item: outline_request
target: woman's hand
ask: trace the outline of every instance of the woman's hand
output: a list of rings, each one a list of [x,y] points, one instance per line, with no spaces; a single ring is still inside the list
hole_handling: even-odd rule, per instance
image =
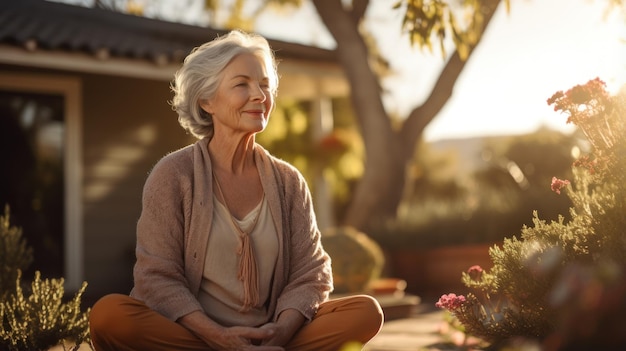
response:
[[[188,329],[207,344],[212,350],[229,351],[284,351],[284,348],[278,345],[266,345],[267,341],[274,337],[276,330],[269,328],[241,327],[223,327],[211,319],[201,311],[195,311],[181,318],[177,321]]]
[[[275,330],[270,328],[238,327],[222,328],[222,332],[208,339],[203,338],[212,349],[228,351],[284,351],[283,347],[276,345],[266,345],[265,343],[273,338],[275,334]]]
[[[268,323],[262,326],[261,329],[274,331],[271,336],[262,340],[261,345],[274,346],[285,346],[293,337],[305,322],[304,316],[300,312],[290,309],[282,312],[275,323]]]

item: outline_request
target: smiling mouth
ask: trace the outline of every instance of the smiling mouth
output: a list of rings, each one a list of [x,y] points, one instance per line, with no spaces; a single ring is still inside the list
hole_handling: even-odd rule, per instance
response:
[[[245,112],[252,113],[259,113],[264,114],[266,111],[267,110],[265,106],[261,104],[262,105],[258,105],[253,108],[248,108],[250,109],[245,110]]]
[[[250,110],[244,111],[244,112],[252,114],[260,114],[264,115],[266,111],[265,109],[259,109],[257,110]]]

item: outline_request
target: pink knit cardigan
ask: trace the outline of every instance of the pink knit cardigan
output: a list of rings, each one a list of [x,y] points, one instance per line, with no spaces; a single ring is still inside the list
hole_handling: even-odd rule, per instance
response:
[[[206,138],[165,156],[154,166],[147,179],[143,190],[142,211],[137,226],[136,263],[134,269],[134,286],[130,294],[173,321],[202,307],[197,299],[213,216],[211,162],[208,151],[208,138]],[[279,252],[268,304],[270,311],[274,311],[274,321],[284,309],[297,309],[309,320],[314,316],[320,303],[326,300],[332,290],[332,276],[329,256],[322,248],[309,189],[302,175],[291,165],[271,155],[259,145],[255,145],[254,155],[271,214],[278,232]]]

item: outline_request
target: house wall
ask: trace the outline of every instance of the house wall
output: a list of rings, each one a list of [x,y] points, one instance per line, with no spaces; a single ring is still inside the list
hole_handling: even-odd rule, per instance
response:
[[[172,96],[167,82],[96,75],[87,75],[83,77],[84,115],[83,128],[84,152],[84,218],[85,278],[88,282],[90,295],[100,295],[112,292],[128,293],[132,285],[132,266],[134,262],[135,228],[141,209],[141,193],[146,176],[154,164],[165,154],[195,141],[178,124],[176,115],[171,109],[167,102]]]

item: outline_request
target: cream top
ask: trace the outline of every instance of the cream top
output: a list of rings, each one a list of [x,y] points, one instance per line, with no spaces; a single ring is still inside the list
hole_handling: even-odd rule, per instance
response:
[[[238,233],[231,219],[231,215],[226,207],[213,196],[214,208],[214,220],[211,226],[198,300],[209,317],[224,326],[257,326],[269,322],[272,317],[272,311],[267,310],[269,296],[279,248],[276,229],[272,220],[265,197],[252,211],[241,220],[234,218],[237,223],[243,231],[249,232],[258,213],[259,219],[250,236],[258,270],[259,284],[259,304],[246,312],[240,312],[243,305],[243,284],[238,278],[239,257],[237,250],[239,244]]]

